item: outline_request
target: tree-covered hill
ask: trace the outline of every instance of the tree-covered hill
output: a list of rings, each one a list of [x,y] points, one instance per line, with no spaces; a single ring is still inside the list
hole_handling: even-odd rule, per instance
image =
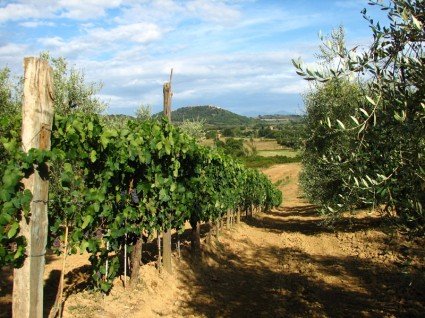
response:
[[[242,125],[252,124],[256,122],[256,120],[252,118],[236,114],[227,110],[214,106],[207,105],[203,106],[193,106],[183,107],[172,111],[172,122],[182,122],[185,120],[200,120],[205,121],[206,124],[213,125],[227,126]]]

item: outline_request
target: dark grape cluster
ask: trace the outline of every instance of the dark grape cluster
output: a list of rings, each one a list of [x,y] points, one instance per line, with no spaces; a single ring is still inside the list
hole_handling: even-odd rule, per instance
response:
[[[59,248],[61,246],[61,242],[60,237],[56,237],[52,245],[54,246],[52,247]]]
[[[99,229],[94,233],[96,233],[95,237],[97,238],[95,239],[102,239],[103,235],[103,233],[101,229]]]
[[[140,202],[139,199],[139,198],[135,189],[132,189],[130,192],[131,197],[134,204],[138,204]]]

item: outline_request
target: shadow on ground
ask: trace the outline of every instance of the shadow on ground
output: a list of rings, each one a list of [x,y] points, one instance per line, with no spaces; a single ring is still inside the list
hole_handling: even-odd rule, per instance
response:
[[[90,288],[90,280],[91,270],[90,265],[85,265],[77,267],[66,273],[65,277],[64,300],[65,302],[71,294],[78,293]],[[13,281],[13,269],[9,267],[4,267],[0,273],[0,318],[7,318],[12,317],[12,303]],[[44,316],[47,317],[55,303],[57,295],[61,272],[60,270],[55,269],[50,272],[44,286]],[[173,251],[176,257],[177,251],[177,241],[180,240],[181,248],[184,251],[188,251],[190,247],[191,230],[189,229],[180,235],[175,232],[172,236],[172,243]],[[157,240],[143,244],[142,263],[156,262],[158,257],[157,248]],[[205,237],[209,229],[208,224],[202,224],[201,229],[201,237]],[[50,263],[57,257],[49,251],[46,257],[46,264]],[[123,276],[123,267],[118,274]]]
[[[299,207],[287,208],[283,211],[279,211],[269,212],[261,218],[248,218],[244,221],[249,225],[258,228],[262,228],[275,233],[289,232],[290,233],[297,232],[306,235],[316,235],[322,233],[334,233],[338,232],[351,233],[374,229],[379,229],[383,224],[383,220],[374,216],[359,218],[349,217],[340,219],[328,225],[323,222],[323,218],[320,218],[315,206],[308,206],[304,207]],[[295,216],[298,218],[292,219],[290,218]]]
[[[184,305],[188,311],[211,317],[423,317],[424,307],[423,300],[425,296],[423,280],[420,284],[416,277],[407,277],[396,271],[381,267],[369,261],[360,261],[355,258],[346,258],[312,257],[294,249],[273,250],[269,249],[260,250],[250,259],[218,249],[215,253],[204,255],[213,259],[219,266],[209,266],[204,263],[191,262],[191,269],[195,274],[195,280],[191,274],[187,276],[186,284],[193,287],[191,298]],[[320,279],[316,271],[334,275],[349,275],[359,280],[360,288],[338,284],[329,284]],[[267,265],[271,262],[283,261],[290,256],[296,262],[311,264],[315,272],[310,272],[304,269],[287,271],[282,268],[273,270]]]
[[[336,257],[311,255],[295,248],[278,248],[274,246],[253,249],[256,245],[251,242],[249,238],[234,243],[239,247],[237,252],[219,241],[215,241],[214,248],[210,251],[204,249],[202,258],[190,258],[189,253],[190,229],[179,236],[182,246],[183,259],[187,259],[180,270],[190,297],[183,299],[174,314],[184,316],[229,317],[424,317],[425,307],[425,274],[417,270],[406,274],[401,267],[384,265],[372,259],[361,259],[357,257]],[[353,232],[380,228],[381,220],[376,218],[344,219],[331,228],[318,225],[318,219],[312,219],[316,214],[314,206],[301,207],[287,208],[283,211],[274,211],[260,217],[245,218],[247,225],[276,234],[286,232],[299,233],[310,236],[323,233],[340,232]],[[0,299],[0,317],[10,317],[12,282],[11,270],[1,272]],[[84,290],[87,286],[89,266],[81,266],[66,274],[66,281],[72,285],[66,290],[66,295]],[[51,273],[46,283],[45,312],[49,312],[54,303],[60,272],[56,270]],[[155,261],[157,257],[156,240],[143,246],[143,263]],[[204,238],[209,227],[204,224],[201,231]],[[173,234],[173,249],[177,244],[177,235]],[[346,284],[347,278],[355,284]],[[298,216],[298,220],[291,220],[292,216]],[[323,278],[332,277],[331,281]]]
[[[372,259],[363,259],[356,257],[338,257],[311,255],[294,248],[282,248],[270,247],[258,248],[252,253],[244,253],[253,248],[252,242],[248,239],[235,243],[239,252],[229,251],[229,247],[217,241],[212,252],[205,251],[201,262],[194,260],[187,262],[188,267],[181,270],[186,286],[191,286],[190,296],[182,304],[175,314],[186,316],[190,315],[212,317],[424,317],[425,307],[425,274],[417,270],[407,274],[400,268],[379,263]],[[317,220],[297,220],[293,222],[286,218],[295,212],[287,208],[284,212],[274,212],[270,213],[274,218],[264,216],[245,220],[248,225],[265,229],[273,233],[296,232],[306,235],[313,235],[330,232],[354,232],[369,229],[377,229],[380,225],[380,219],[366,217],[362,219],[342,220],[331,230],[317,225]],[[308,207],[304,210],[297,208],[298,216],[310,217],[314,207]],[[347,284],[348,280],[354,284]]]
[[[12,304],[13,282],[13,269],[8,266],[1,268],[0,277],[0,318],[6,318],[12,317]],[[59,283],[60,271],[54,270],[50,273],[49,279],[45,282],[44,293],[44,298],[45,308],[50,308],[53,306],[56,296],[57,287]],[[53,254],[46,254],[46,264],[51,263],[55,257]]]

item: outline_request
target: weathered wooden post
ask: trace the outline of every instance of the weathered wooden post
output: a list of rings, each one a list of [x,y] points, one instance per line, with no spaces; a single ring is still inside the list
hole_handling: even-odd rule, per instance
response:
[[[161,238],[159,230],[156,234],[157,236],[157,241],[158,259],[158,270],[161,274],[162,270],[162,261],[161,244]]]
[[[139,272],[141,264],[143,244],[143,230],[141,229],[138,237],[135,243],[133,243],[133,247],[132,251],[130,255],[130,265],[131,269],[130,284],[131,288],[135,288],[137,285],[139,281]],[[134,188],[134,179],[131,179],[130,181],[128,193],[131,195],[133,191],[137,191]]]
[[[195,220],[191,220],[190,222],[191,228],[192,226],[191,240],[191,244],[192,254],[195,256],[199,256],[200,251],[201,249],[200,230],[200,222]]]
[[[212,243],[212,237],[214,228],[211,219],[207,222],[208,228],[206,243],[207,246],[210,247]]]
[[[171,69],[170,77],[169,82],[164,83],[163,88],[163,112],[164,114],[169,120],[171,123],[171,103],[173,94],[172,91],[171,82],[172,84],[173,69]]]
[[[163,262],[163,266],[166,271],[171,274],[172,272],[172,264],[171,257],[172,253],[171,242],[171,229],[166,229],[163,235],[163,254],[162,258]],[[164,114],[169,120],[171,123],[171,110],[172,90],[171,86],[173,71],[171,68],[170,80],[163,85],[163,98],[164,102],[163,104],[164,110]]]
[[[231,213],[230,209],[227,209],[226,214],[226,228],[229,229],[230,229],[231,225]]]
[[[143,241],[143,234],[141,233],[137,239],[135,244],[133,245],[133,249],[130,257],[131,261],[131,271],[130,284],[132,288],[136,287],[139,280],[139,272],[141,264],[142,255]]]
[[[220,219],[218,219],[220,218],[216,219],[215,224],[215,231],[216,239],[218,239],[220,234]]]
[[[20,223],[20,232],[27,240],[26,258],[23,267],[14,270],[13,302],[12,309],[14,318],[43,318],[43,282],[48,226],[47,204],[48,198],[48,177],[47,172],[41,173],[35,168],[34,171],[28,178],[23,180],[24,187],[32,192],[31,209],[29,219],[23,217]],[[31,57],[24,59],[24,95],[22,111],[22,148],[26,153],[32,148],[49,150],[51,145],[50,137],[53,119],[53,89],[52,70],[47,61]]]

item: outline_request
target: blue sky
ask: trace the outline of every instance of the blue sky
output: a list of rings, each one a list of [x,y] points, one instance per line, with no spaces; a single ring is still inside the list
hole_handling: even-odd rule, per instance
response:
[[[301,57],[306,63],[312,63],[319,44],[318,31],[326,34],[341,24],[345,27],[348,46],[367,45],[371,40],[371,31],[359,11],[368,5],[366,0],[303,0],[299,1],[245,0],[192,0],[188,1],[166,0],[149,1],[137,0],[60,0],[56,1],[32,0],[0,1],[0,67],[8,66],[16,74],[22,74],[22,61],[25,56],[36,56],[42,51],[48,50],[54,57],[63,56],[76,68],[84,70],[87,80],[105,83],[99,97],[109,104],[108,113],[134,114],[135,109],[141,104],[151,104],[155,112],[162,109],[162,84],[167,81],[170,69],[174,67],[174,89],[173,108],[191,105],[215,105],[241,114],[252,115],[284,112],[293,113],[303,112],[302,94],[308,89],[308,84],[296,75],[290,59]]]

